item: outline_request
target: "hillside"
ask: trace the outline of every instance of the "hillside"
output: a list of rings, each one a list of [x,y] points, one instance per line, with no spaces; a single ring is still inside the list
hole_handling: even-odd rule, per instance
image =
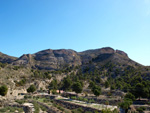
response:
[[[11,63],[17,59],[16,57],[9,56],[0,52],[0,62],[3,63]]]
[[[47,50],[40,51],[34,54],[25,54],[18,58],[13,57],[0,53],[0,60],[1,64],[0,73],[0,84],[7,84],[11,87],[17,88],[18,86],[21,87],[27,84],[35,83],[36,80],[43,81],[47,80],[56,79],[61,82],[65,76],[71,77],[72,81],[80,80],[82,81],[86,81],[90,82],[91,80],[96,83],[103,85],[104,85],[104,82],[108,80],[110,83],[115,84],[115,80],[122,79],[124,80],[119,84],[123,84],[127,82],[132,82],[132,78],[138,77],[139,75],[141,76],[143,80],[150,80],[150,67],[147,67],[140,64],[132,60],[128,57],[127,53],[124,52],[119,50],[114,50],[113,48],[107,47],[106,48],[102,48],[93,50],[89,50],[81,52],[77,52],[73,50],[68,50],[64,49],[56,50],[47,49]],[[60,87],[62,84],[64,83],[60,83]],[[23,81],[25,80],[26,82]]]

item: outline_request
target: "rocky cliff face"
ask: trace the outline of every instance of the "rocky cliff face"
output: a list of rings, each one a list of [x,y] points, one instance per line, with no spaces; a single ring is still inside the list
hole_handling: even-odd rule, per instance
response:
[[[49,50],[44,50],[31,55],[27,54],[29,55],[24,55],[22,56],[14,62],[12,63],[15,65],[21,65],[30,66],[34,68],[50,70],[56,69],[60,69],[66,66],[74,66],[81,65],[81,61],[80,56],[77,55],[77,52],[76,52],[72,50],[67,50],[63,49],[59,50],[55,50],[47,49]]]
[[[6,61],[11,63],[14,65],[22,65],[34,68],[49,70],[58,70],[68,66],[75,66],[91,64],[99,63],[103,64],[111,61],[112,62],[116,63],[117,62],[125,64],[129,64],[130,61],[130,65],[135,65],[135,62],[129,59],[127,54],[125,52],[118,50],[114,50],[113,48],[107,47],[105,48],[96,49],[92,50],[89,50],[81,52],[77,52],[73,50],[67,49],[54,50],[50,49],[45,50],[38,52],[34,54],[25,54],[21,56],[21,57],[17,59],[13,58],[7,56],[6,58],[4,57],[0,57],[0,62],[4,62]]]
[[[34,58],[36,62],[36,67],[40,68],[41,69],[60,69],[66,66],[74,66],[81,65],[81,61],[80,56],[77,55],[77,52],[76,52],[72,50],[67,50],[63,49],[59,50],[53,50],[49,49],[49,50],[40,51],[40,52],[34,54]]]

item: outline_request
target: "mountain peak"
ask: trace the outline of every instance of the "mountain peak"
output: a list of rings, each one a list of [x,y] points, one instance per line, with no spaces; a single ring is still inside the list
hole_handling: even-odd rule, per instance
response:
[[[125,54],[125,52],[120,50],[116,50],[116,54],[117,53],[121,55],[129,57],[128,56],[126,52]]]
[[[9,62],[13,64],[14,65],[22,65],[36,68],[40,69],[49,70],[57,70],[62,69],[67,66],[74,66],[92,65],[99,65],[99,66],[111,61],[111,62],[116,63],[128,64],[135,65],[135,62],[133,62],[132,61],[132,60],[128,58],[128,55],[124,52],[120,50],[114,50],[113,48],[109,47],[103,47],[103,48],[88,50],[81,52],[77,52],[73,50],[69,49],[59,49],[55,50],[49,49],[43,50],[33,54],[25,54],[20,57],[17,59],[10,59],[10,57],[1,53],[0,54],[0,62]],[[132,62],[132,63],[128,63],[131,62]]]

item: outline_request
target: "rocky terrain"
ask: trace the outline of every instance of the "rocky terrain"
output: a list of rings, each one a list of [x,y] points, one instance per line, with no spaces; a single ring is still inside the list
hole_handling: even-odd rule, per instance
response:
[[[114,50],[113,48],[107,47],[105,48],[97,49],[93,50],[89,50],[81,52],[77,52],[73,50],[69,50],[65,49],[55,50],[49,49],[38,52],[34,54],[25,54],[18,58],[13,57],[0,53],[0,62],[5,63],[7,63],[20,66],[30,67],[34,69],[47,70],[59,70],[65,68],[63,67],[72,66],[80,66],[92,64],[95,65],[95,64],[102,65],[108,62],[118,63],[124,65],[128,65],[135,66],[139,65],[139,66],[141,65],[137,63],[130,59],[126,53],[122,51],[118,50]]]
[[[11,63],[17,59],[16,57],[9,56],[0,52],[0,62],[5,63]]]
[[[25,54],[18,58],[9,56],[2,53],[0,53],[0,61],[1,65],[0,72],[0,85],[4,84],[9,86],[9,93],[16,95],[16,94],[17,93],[12,91],[17,91],[23,89],[25,90],[31,84],[35,84],[38,90],[40,90],[40,88],[45,89],[52,80],[54,78],[60,81],[65,77],[72,74],[80,76],[83,74],[88,74],[90,80],[91,79],[98,79],[92,77],[96,75],[97,73],[103,82],[107,80],[108,78],[113,77],[114,79],[118,76],[124,76],[125,73],[127,69],[132,67],[136,72],[137,73],[140,71],[141,75],[144,79],[149,80],[150,78],[150,68],[142,65],[130,59],[126,53],[122,51],[118,50],[114,50],[113,48],[107,47],[105,48],[97,49],[84,51],[82,52],[77,52],[73,50],[62,49],[58,50],[47,49],[33,54]],[[135,76],[138,74],[135,74],[133,75]],[[73,78],[75,77],[74,75]]]

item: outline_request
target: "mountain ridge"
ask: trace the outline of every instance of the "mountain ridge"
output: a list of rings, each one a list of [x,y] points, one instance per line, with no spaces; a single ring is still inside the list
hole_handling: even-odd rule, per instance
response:
[[[117,49],[117,50],[114,49],[110,47],[104,47],[102,48],[96,49],[92,49],[80,52],[76,52],[75,50],[69,49],[58,49],[54,50],[50,49],[42,50],[33,54],[24,54],[18,58],[9,56],[2,53],[0,53],[0,62],[5,63],[7,63],[15,65],[22,65],[28,67],[41,69],[48,70],[57,70],[62,69],[67,66],[79,66],[88,65],[92,63],[94,66],[97,62],[98,66],[100,63],[101,65],[108,62],[119,63],[120,63],[123,65],[131,65],[133,66],[138,65],[142,65],[132,60],[128,57],[128,54],[123,51]]]

